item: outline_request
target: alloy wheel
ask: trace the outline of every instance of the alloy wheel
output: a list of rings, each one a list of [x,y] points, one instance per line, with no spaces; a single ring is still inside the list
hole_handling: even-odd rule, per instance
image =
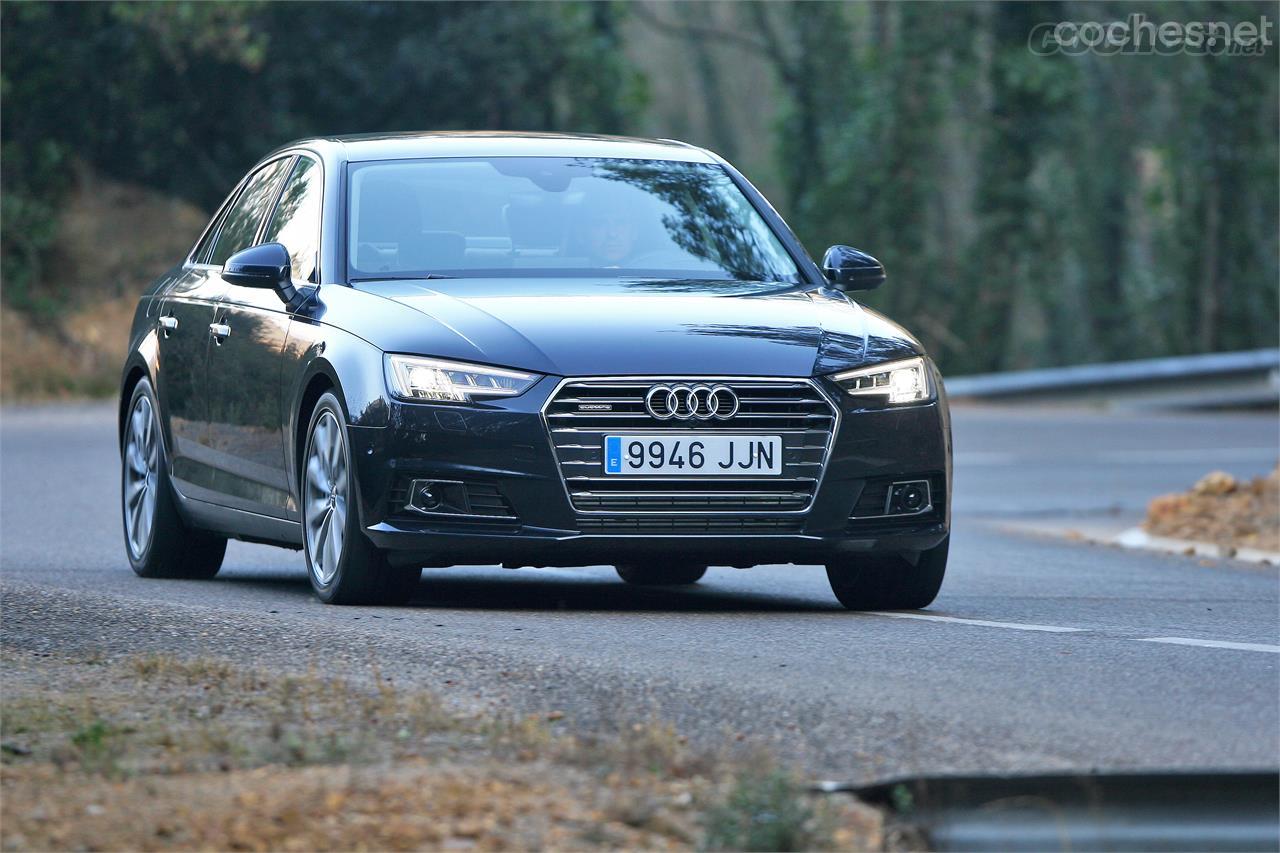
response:
[[[307,546],[312,571],[318,584],[325,587],[333,580],[342,556],[347,517],[347,467],[342,428],[332,413],[326,410],[318,418],[313,428],[305,470],[306,484],[304,505]]]
[[[125,449],[125,472],[123,490],[127,544],[134,559],[141,559],[150,543],[154,526],[159,475],[159,441],[157,424],[150,398],[144,395],[137,398],[130,416]]]

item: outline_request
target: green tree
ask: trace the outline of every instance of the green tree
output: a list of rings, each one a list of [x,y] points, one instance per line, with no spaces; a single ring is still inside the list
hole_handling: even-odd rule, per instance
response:
[[[957,373],[1276,345],[1278,335],[1277,102],[1276,45],[1260,55],[1036,55],[1027,48],[1032,29],[1043,22],[1125,20],[1135,7],[1124,3],[839,4],[793,2],[744,7],[726,41],[761,53],[775,71],[783,97],[773,112],[790,219],[816,256],[829,243],[848,242],[879,256],[889,269],[890,284],[858,299],[884,309],[917,330],[948,373]],[[1254,21],[1276,15],[1274,3],[1152,3],[1140,10],[1152,21]]]
[[[271,148],[303,135],[455,128],[624,132],[646,99],[642,78],[621,60],[617,23],[625,8],[613,3],[13,3],[0,6],[0,51],[3,79],[3,272],[6,302],[28,308],[54,304],[66,297],[40,276],[40,259],[49,250],[61,194],[67,186],[70,157],[78,158],[101,172],[213,207],[252,163]]]

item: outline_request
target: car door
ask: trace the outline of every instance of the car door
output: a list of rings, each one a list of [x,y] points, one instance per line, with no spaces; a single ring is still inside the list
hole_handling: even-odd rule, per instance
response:
[[[225,505],[284,519],[293,505],[286,466],[285,414],[281,399],[281,373],[291,314],[274,290],[248,287],[228,282],[217,312],[209,357],[209,412],[211,443],[219,466],[220,487]],[[290,251],[291,278],[299,289],[318,280],[318,259],[323,177],[321,164],[307,155],[291,158],[281,191],[272,195],[264,225],[251,245],[279,241]]]
[[[207,498],[215,487],[214,468],[209,464],[208,437],[207,360],[209,345],[208,324],[213,320],[225,288],[221,277],[198,265],[191,265],[163,296],[156,314],[158,353],[156,380],[160,404],[168,425],[171,475],[176,488],[188,497]]]
[[[210,383],[208,357],[213,345],[211,327],[223,305],[228,286],[221,275],[221,265],[230,247],[243,241],[246,231],[251,241],[261,224],[265,210],[260,199],[266,194],[266,205],[272,203],[288,158],[261,166],[243,180],[214,221],[191,256],[185,275],[164,293],[157,319],[160,355],[159,381],[162,406],[168,417],[171,438],[172,476],[179,491],[189,498],[218,503],[225,486],[211,428]]]
[[[213,321],[227,286],[221,276],[208,262],[224,223],[252,176],[246,176],[228,196],[188,258],[181,275],[158,295],[158,308],[152,312],[157,330],[158,363],[156,381],[159,404],[167,426],[171,476],[177,489],[187,497],[208,500],[215,494],[216,479],[209,446],[208,414],[207,359],[210,343],[208,325]]]

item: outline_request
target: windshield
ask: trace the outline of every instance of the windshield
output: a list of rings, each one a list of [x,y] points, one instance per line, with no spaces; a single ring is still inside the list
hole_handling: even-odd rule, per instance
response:
[[[575,275],[677,279],[724,279],[800,283],[800,272],[778,238],[722,167],[710,164],[625,159],[510,157],[371,162],[350,164],[349,275],[350,280],[419,277],[437,275],[469,277]]]

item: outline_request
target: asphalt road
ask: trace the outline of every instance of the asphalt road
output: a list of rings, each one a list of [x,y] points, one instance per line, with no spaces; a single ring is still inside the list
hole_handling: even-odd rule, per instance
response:
[[[0,581],[4,643],[25,650],[89,650],[113,655],[157,650],[220,655],[267,666],[327,668],[432,687],[462,706],[486,706],[518,713],[562,710],[568,723],[607,728],[636,718],[661,717],[700,743],[768,744],[819,777],[865,780],[903,773],[1081,768],[1276,767],[1280,762],[1280,586],[1275,568],[1135,552],[1011,532],[1004,525],[1023,519],[1135,519],[1152,495],[1184,488],[1212,467],[1252,476],[1276,464],[1280,425],[1274,415],[1170,416],[1104,415],[1080,411],[957,409],[954,535],[948,579],[932,609],[906,614],[850,614],[838,608],[820,567],[717,568],[695,589],[647,590],[625,587],[608,569],[542,570],[461,569],[424,571],[419,597],[407,608],[329,608],[313,600],[297,553],[233,542],[223,572],[211,582],[147,581],[133,577],[124,558],[117,504],[118,464],[109,405],[6,409],[0,415]]]

